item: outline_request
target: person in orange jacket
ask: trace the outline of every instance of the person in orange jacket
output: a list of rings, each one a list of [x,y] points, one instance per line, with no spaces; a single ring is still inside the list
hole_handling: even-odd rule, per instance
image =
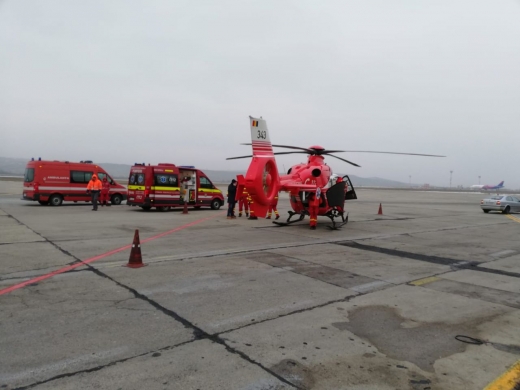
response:
[[[100,194],[100,202],[101,206],[105,205],[110,206],[109,201],[109,196],[110,184],[108,181],[106,176],[104,176],[102,182],[102,188]]]
[[[238,203],[239,205],[239,217],[242,217],[242,212],[244,209],[246,218],[249,217],[249,195],[246,189],[244,187],[241,195],[239,195]]]
[[[276,220],[280,218],[277,208],[278,198],[278,194],[276,194],[273,199],[273,200],[269,206],[268,213],[266,219],[271,219],[272,213],[274,211],[276,217],[275,218]]]
[[[98,206],[97,205],[98,198],[101,190],[102,188],[102,183],[98,178],[96,174],[94,174],[89,182],[87,186],[87,195],[90,191],[93,207],[92,211],[97,211]]]
[[[317,222],[317,218],[319,211],[320,198],[321,194],[321,189],[318,187],[315,193],[311,192],[308,198],[309,202],[310,225],[310,230],[315,230],[316,228]]]

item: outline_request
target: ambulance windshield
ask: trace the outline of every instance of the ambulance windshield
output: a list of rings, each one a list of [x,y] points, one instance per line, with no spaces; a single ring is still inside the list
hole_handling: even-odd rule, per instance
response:
[[[32,182],[34,179],[34,168],[27,168],[25,169],[24,180],[26,182]]]

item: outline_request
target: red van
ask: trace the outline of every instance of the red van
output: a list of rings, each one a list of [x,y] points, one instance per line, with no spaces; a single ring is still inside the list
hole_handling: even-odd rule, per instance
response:
[[[224,197],[222,193],[202,171],[192,166],[178,166],[167,163],[161,163],[157,165],[136,164],[131,167],[128,185],[128,196],[127,205],[138,206],[145,210],[149,210],[153,207],[161,211],[168,211],[171,207],[183,207],[185,199],[189,205],[198,208],[205,206],[218,210],[224,203]]]
[[[22,199],[30,201],[37,201],[42,205],[60,206],[63,201],[71,201],[75,202],[82,201],[88,202],[92,199],[86,192],[87,185],[94,173],[102,180],[106,176],[110,184],[110,200],[113,205],[119,205],[127,196],[127,189],[113,180],[102,167],[94,164],[90,161],[72,162],[50,161],[32,160],[27,163],[24,176],[24,185]]]

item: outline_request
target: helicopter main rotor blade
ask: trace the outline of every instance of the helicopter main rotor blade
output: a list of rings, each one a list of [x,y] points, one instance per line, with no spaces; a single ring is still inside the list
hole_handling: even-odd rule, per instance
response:
[[[348,163],[352,165],[357,167],[361,167],[361,166],[357,164],[347,160],[334,155],[330,155],[332,154],[328,155],[329,156],[340,160]]]
[[[353,153],[369,153],[386,154],[405,155],[423,156],[434,157],[445,157],[447,156],[437,155],[426,154],[408,153],[389,152],[373,151],[346,151],[344,152]]]
[[[272,145],[273,147],[277,147],[290,149],[301,150],[306,152],[309,154],[316,154],[316,151],[312,149],[300,147],[284,145]]]
[[[296,154],[309,154],[308,152],[300,151],[295,151],[293,152],[276,152],[272,153],[275,155],[279,155]]]
[[[249,158],[253,157],[252,155],[248,155],[246,156],[241,156],[226,158],[226,160],[231,160],[238,159]]]
[[[328,154],[332,153],[345,152],[344,150],[328,150],[324,149],[326,150],[319,151],[319,154]]]

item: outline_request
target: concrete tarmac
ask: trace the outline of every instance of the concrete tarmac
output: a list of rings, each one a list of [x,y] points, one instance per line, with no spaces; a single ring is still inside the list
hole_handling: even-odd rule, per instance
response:
[[[50,207],[20,200],[21,182],[0,182],[0,389],[250,389],[461,390],[485,388],[520,359],[520,215],[483,214],[479,206],[482,194],[357,190],[359,199],[347,202],[350,222],[339,231],[328,230],[329,220],[320,216],[317,230],[309,231],[308,218],[298,226],[278,227],[266,220],[226,219],[225,210],[201,210],[158,212],[125,206],[100,207],[95,213],[87,203]],[[126,268],[130,249],[97,257],[132,243],[134,229],[139,229],[145,268]],[[57,271],[54,276],[3,294],[2,289]],[[286,194],[280,194],[279,211],[284,219],[290,207]],[[467,344],[454,339],[459,334],[483,340],[483,345]],[[62,273],[58,270],[71,265],[77,268]],[[384,215],[376,215],[381,202]]]

